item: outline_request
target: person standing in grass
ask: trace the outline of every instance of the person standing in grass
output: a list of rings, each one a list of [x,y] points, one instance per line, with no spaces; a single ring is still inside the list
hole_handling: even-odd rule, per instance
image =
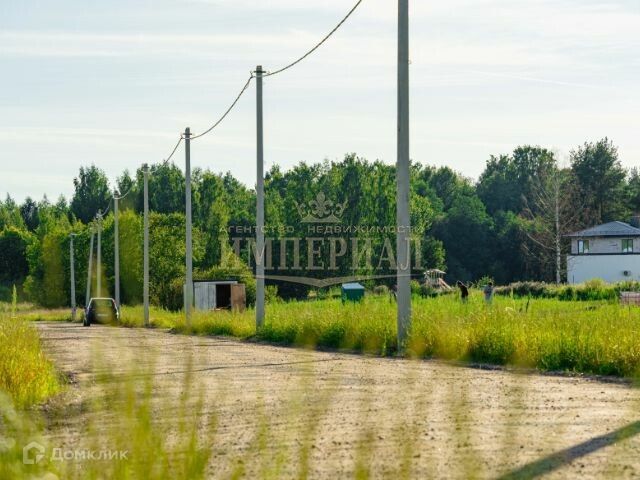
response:
[[[483,293],[484,291],[484,296],[486,304],[489,305],[492,303],[494,291],[494,287],[493,282],[489,282],[484,288]]]
[[[467,286],[462,282],[458,280],[456,284],[460,290],[460,294],[461,300],[463,303],[467,303],[469,295],[469,291]]]

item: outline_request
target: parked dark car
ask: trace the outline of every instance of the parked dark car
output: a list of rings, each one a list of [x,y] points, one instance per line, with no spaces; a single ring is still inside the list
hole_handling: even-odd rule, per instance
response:
[[[92,298],[89,303],[86,309],[83,324],[85,326],[89,326],[93,323],[110,323],[119,321],[119,312],[117,308],[115,300],[111,298]]]

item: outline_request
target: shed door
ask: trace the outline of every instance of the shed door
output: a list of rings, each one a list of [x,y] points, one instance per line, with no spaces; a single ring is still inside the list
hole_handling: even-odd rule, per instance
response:
[[[208,309],[208,310],[212,310],[216,308],[216,285],[214,284],[207,284]]]
[[[236,284],[231,286],[231,306],[233,310],[244,311],[246,307],[246,290],[244,284]]]

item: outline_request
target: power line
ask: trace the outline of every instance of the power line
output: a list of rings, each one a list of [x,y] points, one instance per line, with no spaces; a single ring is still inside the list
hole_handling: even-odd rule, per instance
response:
[[[133,189],[134,188],[134,184],[133,181],[128,191],[123,195],[118,195],[120,196],[114,195],[113,197],[114,199],[121,200],[125,198]]]
[[[353,14],[364,0],[358,0],[356,3],[346,15],[321,41],[299,58],[286,66],[272,72],[267,72],[263,73],[263,77],[270,77],[281,73],[297,65],[312,54],[332,37]],[[232,111],[248,88],[253,78],[255,78],[254,72],[251,72],[250,76],[230,106],[218,120],[210,127],[202,133],[189,137],[192,141],[208,134],[220,125]],[[184,137],[182,133],[180,138],[169,156],[164,161],[165,163],[169,162],[177,150]]]
[[[254,77],[252,72],[250,76],[235,99],[229,108],[225,112],[220,119],[216,122],[208,129],[202,133],[197,135],[191,136],[191,140],[197,139],[209,133],[213,130],[226,118],[236,105],[244,93],[245,93]]]
[[[133,190],[135,187],[135,181],[134,183],[132,179],[131,184],[127,192],[123,194],[117,195],[114,194],[113,197],[114,199],[121,200],[128,196]]]
[[[178,140],[178,141],[168,157],[164,159],[164,162],[167,163],[170,161],[176,152],[179,146],[183,139],[183,137],[181,134]]]
[[[107,207],[106,207],[104,211],[100,210],[97,211],[94,217],[96,220],[98,217],[103,218],[107,215],[111,206],[111,201],[112,201],[111,197],[108,201]]]
[[[279,69],[275,71],[267,73],[263,75],[264,77],[273,76],[283,72],[293,67],[304,60],[314,52],[326,42],[347,20],[356,10],[359,7],[363,0],[358,0],[354,6],[341,21],[337,24],[335,28],[328,33],[323,39],[310,50],[301,57],[286,66]]]

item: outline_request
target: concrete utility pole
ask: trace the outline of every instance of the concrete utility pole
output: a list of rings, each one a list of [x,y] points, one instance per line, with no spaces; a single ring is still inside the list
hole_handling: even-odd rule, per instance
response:
[[[98,229],[97,238],[97,253],[96,276],[96,285],[97,297],[102,297],[101,284],[101,241],[102,219],[102,213],[99,209],[97,216]]]
[[[114,290],[116,306],[120,311],[120,282],[119,259],[119,215],[118,206],[119,200],[117,189],[114,194],[114,277]]]
[[[72,321],[76,321],[76,301],[75,278],[74,251],[74,247],[73,238],[76,234],[71,233],[70,236],[70,283],[71,309],[71,313]]]
[[[95,234],[95,228],[92,224],[92,229],[90,243],[89,255],[87,273],[86,297],[85,298],[85,308],[88,307],[91,296],[92,271],[93,257],[94,238]]]
[[[191,312],[193,304],[193,278],[192,255],[192,209],[191,186],[190,142],[191,138],[190,128],[188,126],[185,130],[185,194],[186,216],[186,271],[184,301],[187,328],[191,323]]]
[[[148,165],[144,163],[143,168],[144,189],[143,187],[143,214],[144,218],[143,223],[143,294],[144,316],[144,326],[148,327],[150,322],[149,321],[149,216],[148,193]]]
[[[256,329],[261,328],[264,324],[265,310],[265,293],[264,242],[264,147],[263,124],[263,73],[262,66],[258,65],[255,73],[256,77],[257,109],[257,172],[256,195],[257,200],[256,209],[256,306]]]
[[[409,101],[409,0],[398,0],[398,111],[397,144],[397,224],[398,228],[397,239],[397,313],[398,347],[400,351],[404,349],[408,334],[411,327],[411,304],[410,277],[411,273],[410,256],[410,210],[409,206],[410,184],[410,152],[409,148],[410,134]]]

